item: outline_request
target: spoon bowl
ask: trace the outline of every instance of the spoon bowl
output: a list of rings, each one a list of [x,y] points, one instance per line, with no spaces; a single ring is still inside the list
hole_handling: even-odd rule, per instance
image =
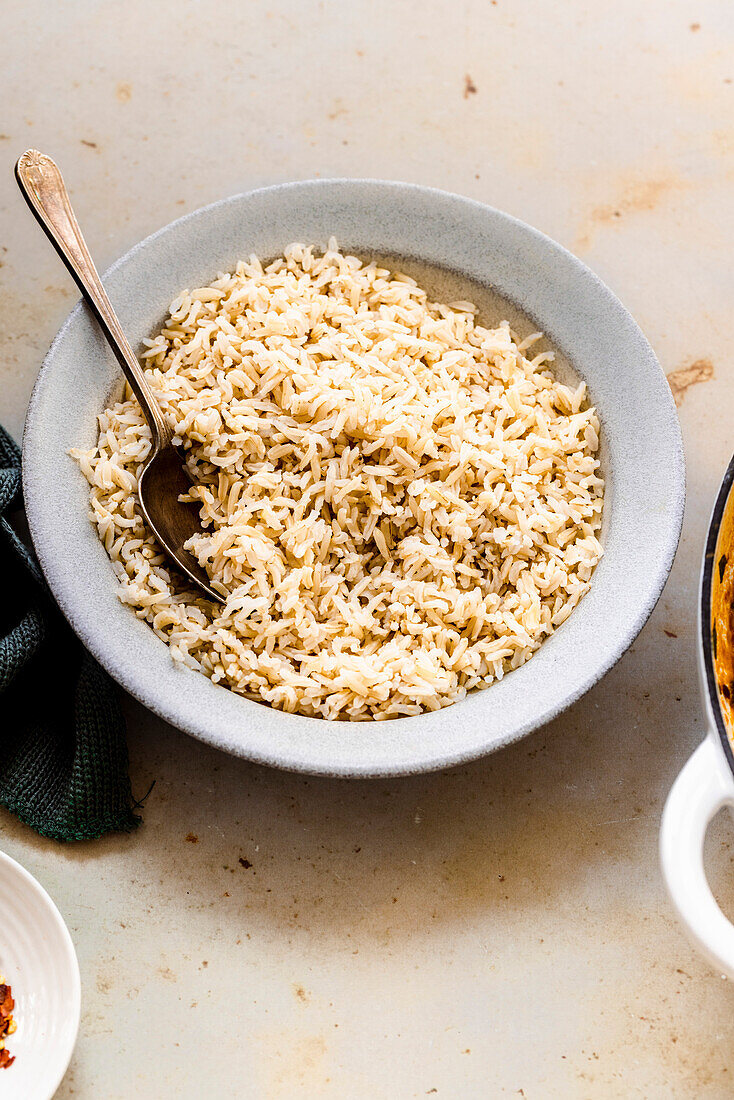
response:
[[[155,451],[139,477],[137,490],[140,507],[149,526],[169,556],[189,578],[193,581],[214,601],[223,602],[223,597],[211,587],[207,574],[193,555],[185,547],[185,543],[193,536],[202,532],[196,504],[182,502],[179,498],[189,491],[191,483],[179,454],[171,443]]]

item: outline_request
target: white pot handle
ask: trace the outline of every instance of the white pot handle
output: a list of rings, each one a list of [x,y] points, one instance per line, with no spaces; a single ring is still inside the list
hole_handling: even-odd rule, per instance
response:
[[[703,846],[708,825],[715,814],[725,805],[734,805],[734,778],[713,731],[695,751],[682,770],[668,796],[662,818],[660,841],[660,853],[663,873],[671,898],[694,942],[718,970],[734,978],[734,927],[721,911],[708,885],[703,862]]]

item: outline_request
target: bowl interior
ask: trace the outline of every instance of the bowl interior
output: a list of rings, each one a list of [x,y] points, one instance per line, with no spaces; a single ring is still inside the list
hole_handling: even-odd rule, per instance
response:
[[[193,213],[142,242],[112,267],[104,280],[133,346],[159,326],[172,299],[184,288],[205,284],[250,253],[269,258],[295,239],[323,247],[333,234],[342,249],[385,261],[415,276],[439,300],[473,299],[485,325],[507,318],[523,334],[540,328],[559,355],[557,371],[585,378],[602,423],[605,514],[602,536],[605,552],[587,597],[526,665],[490,687],[440,712],[376,723],[330,722],[285,714],[239,697],[194,672],[174,666],[166,646],[120,602],[109,561],[88,520],[88,486],[67,452],[71,446],[92,446],[96,439],[96,416],[121,385],[117,365],[85,307],[76,306],[51,348],[31,399],[24,440],[24,483],[28,518],[36,550],[60,606],[89,649],[125,688],[171,723],[226,750],[264,763],[311,772],[341,775],[386,775],[426,770],[478,756],[515,739],[557,714],[610,668],[635,637],[656,602],[672,562],[682,519],[684,480],[680,432],[672,396],[653,353],[636,324],[612,293],[577,259],[537,231],[493,209],[459,197],[409,185],[369,181],[336,180],[287,184],[235,197]]]

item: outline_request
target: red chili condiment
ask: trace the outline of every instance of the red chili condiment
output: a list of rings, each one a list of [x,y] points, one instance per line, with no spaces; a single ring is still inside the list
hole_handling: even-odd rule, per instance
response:
[[[5,1046],[5,1039],[17,1029],[12,1015],[15,1005],[10,986],[0,980],[0,1069],[8,1068],[14,1062],[15,1057],[10,1055]]]

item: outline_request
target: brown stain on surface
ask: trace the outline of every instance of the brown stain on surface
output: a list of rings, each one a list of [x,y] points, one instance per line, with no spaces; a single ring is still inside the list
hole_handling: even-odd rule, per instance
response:
[[[714,366],[709,358],[700,358],[688,366],[669,373],[667,377],[676,405],[680,407],[689,388],[697,384],[709,381],[714,378]]]
[[[719,129],[712,132],[711,141],[714,154],[720,156],[724,159],[729,159],[734,153],[734,129]]]
[[[118,82],[116,89],[116,97],[119,102],[124,103],[128,102],[132,95],[132,85],[127,82]]]
[[[337,97],[334,102],[332,109],[328,112],[327,116],[329,120],[333,121],[340,117],[348,114],[348,110],[341,97]]]
[[[309,1003],[310,999],[310,995],[301,984],[294,984],[293,989],[294,995],[299,1002],[303,1004]]]
[[[113,981],[111,977],[103,972],[97,975],[96,984],[96,989],[100,994],[105,995],[109,993],[113,986]]]
[[[268,1097],[292,1097],[297,1095],[322,1096],[328,1083],[323,1064],[328,1051],[326,1039],[321,1035],[309,1035],[298,1038],[281,1032],[261,1037],[266,1065],[267,1082],[264,1095]]]
[[[677,64],[669,64],[663,75],[663,85],[675,101],[704,108],[706,120],[718,117],[728,119],[730,115],[730,105],[723,97],[721,85],[731,79],[730,52],[715,44],[712,35],[706,37],[711,40],[711,48],[699,51],[691,49]],[[701,123],[706,126],[703,117]]]
[[[577,239],[576,248],[581,249],[589,247],[597,230],[601,228],[613,226],[631,215],[650,212],[656,209],[665,197],[682,186],[682,181],[672,174],[659,176],[651,179],[629,181],[621,190],[620,196],[616,201],[594,207],[582,227]]]
[[[463,98],[468,99],[471,95],[476,94],[478,90],[470,75],[466,73],[464,80],[464,85]]]

